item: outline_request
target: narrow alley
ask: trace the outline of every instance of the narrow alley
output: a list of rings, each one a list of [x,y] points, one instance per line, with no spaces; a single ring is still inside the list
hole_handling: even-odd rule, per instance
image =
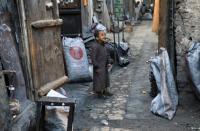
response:
[[[200,131],[200,1],[196,0],[0,0],[0,113],[0,131]]]
[[[74,130],[81,131],[128,131],[161,131],[165,130],[178,131],[191,130],[192,127],[198,126],[200,122],[199,117],[198,111],[200,110],[200,106],[197,106],[197,102],[191,92],[189,92],[181,99],[180,106],[178,110],[177,114],[174,119],[170,121],[154,115],[150,111],[150,106],[152,98],[149,94],[150,90],[149,75],[149,65],[145,63],[152,56],[153,56],[157,48],[157,41],[158,43],[157,35],[151,31],[152,21],[144,21],[139,25],[134,27],[134,31],[129,34],[124,34],[130,44],[131,50],[131,60],[130,64],[126,67],[115,70],[113,70],[110,77],[111,79],[111,92],[115,95],[105,100],[99,100],[94,96],[90,94],[92,84],[74,85],[70,86],[69,84],[66,88],[69,96],[72,97],[77,98],[77,111],[75,117]],[[182,95],[180,90],[180,97]]]

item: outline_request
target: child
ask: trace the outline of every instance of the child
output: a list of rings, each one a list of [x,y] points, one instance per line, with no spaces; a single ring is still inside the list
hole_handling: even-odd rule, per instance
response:
[[[106,42],[106,35],[105,28],[101,28],[104,26],[102,25],[96,25],[100,27],[98,28],[97,26],[94,34],[96,39],[96,42],[93,44],[92,49],[91,57],[93,65],[93,91],[100,97],[106,98],[104,97],[107,96],[112,96],[112,94],[107,91],[107,87],[109,87],[110,83],[109,78],[108,67],[112,66],[111,65],[110,63],[111,61],[109,55],[109,53],[106,48],[105,46]]]

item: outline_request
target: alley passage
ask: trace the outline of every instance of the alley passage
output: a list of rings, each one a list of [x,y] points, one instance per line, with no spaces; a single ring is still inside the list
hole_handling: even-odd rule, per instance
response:
[[[72,97],[77,97],[78,100],[78,104],[75,118],[74,129],[78,131],[132,131],[138,130],[141,131],[150,130],[154,131],[171,130],[177,131],[180,130],[187,130],[199,123],[198,116],[195,116],[194,110],[199,108],[190,108],[194,111],[188,111],[184,106],[180,107],[177,114],[173,120],[169,121],[154,115],[150,111],[150,104],[152,99],[149,95],[150,88],[149,77],[149,65],[145,62],[153,55],[157,48],[157,35],[151,31],[151,21],[145,21],[140,24],[134,27],[133,32],[125,35],[126,39],[130,43],[131,49],[131,54],[130,58],[131,62],[127,67],[115,69],[111,75],[111,92],[115,95],[105,100],[98,99],[94,96],[89,94],[91,90],[92,86],[91,84],[87,85],[79,85],[75,90],[80,90]],[[193,97],[188,99],[194,99]]]

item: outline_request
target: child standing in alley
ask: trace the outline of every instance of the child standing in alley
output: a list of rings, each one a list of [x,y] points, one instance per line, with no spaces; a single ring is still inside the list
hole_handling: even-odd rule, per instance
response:
[[[98,24],[95,30],[95,33],[94,33],[96,40],[97,41],[93,44],[92,49],[91,57],[93,65],[93,91],[101,98],[105,98],[105,96],[112,96],[112,95],[109,91],[108,93],[108,88],[110,85],[108,69],[109,66],[111,66],[111,61],[109,56],[109,52],[107,50],[105,46],[106,42],[106,30],[104,26],[100,24]]]

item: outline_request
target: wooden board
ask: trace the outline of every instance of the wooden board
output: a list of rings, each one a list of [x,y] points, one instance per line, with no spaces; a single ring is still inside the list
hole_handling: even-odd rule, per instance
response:
[[[4,76],[2,71],[1,60],[0,62],[0,98],[1,96],[0,103],[0,127],[2,131],[7,130],[8,126],[9,119],[8,115],[9,117],[9,110],[8,101],[8,97],[6,88]]]
[[[1,61],[5,70],[12,70],[16,71],[16,73],[15,75],[11,77],[10,75],[8,78],[9,84],[14,86],[16,88],[14,92],[14,97],[20,101],[21,102],[25,101],[27,100],[26,93],[26,87],[22,69],[21,67],[21,63],[19,57],[16,47],[16,42],[11,29],[11,15],[10,17],[9,13],[6,12],[1,14],[0,15],[1,19],[0,20],[0,53]]]
[[[34,87],[36,92],[36,97],[37,95],[37,91],[42,87],[48,83],[56,80],[64,76],[65,76],[64,66],[61,42],[61,37],[60,28],[59,24],[55,24],[54,26],[48,26],[43,25],[42,28],[36,28],[31,24],[38,21],[47,20],[54,20],[59,19],[58,12],[58,8],[56,4],[56,0],[36,0],[32,1],[24,1],[25,7],[26,16],[28,32],[29,46],[31,63],[33,86]],[[47,8],[46,4],[52,2],[53,6],[51,8]]]

